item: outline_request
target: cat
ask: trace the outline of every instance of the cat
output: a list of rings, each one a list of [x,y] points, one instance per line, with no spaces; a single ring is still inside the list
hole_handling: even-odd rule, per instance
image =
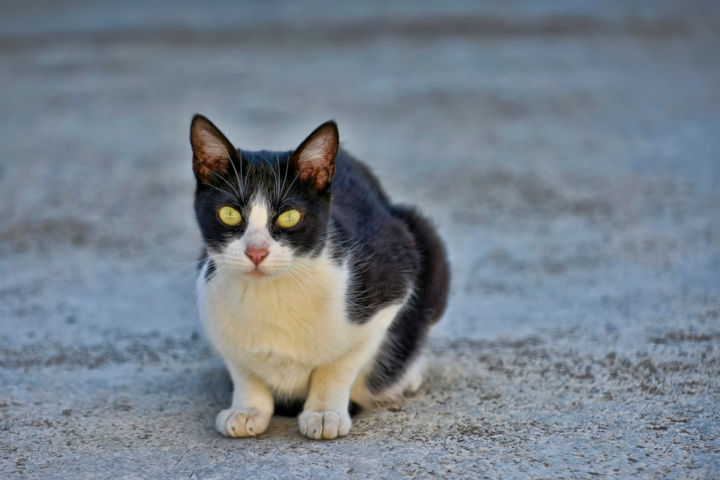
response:
[[[253,437],[266,431],[277,401],[296,400],[305,402],[298,419],[300,433],[312,439],[331,439],[347,435],[352,425],[349,409],[351,401],[364,408],[417,391],[423,378],[423,346],[429,331],[445,311],[449,285],[449,268],[443,243],[429,222],[412,208],[392,204],[369,168],[339,148],[338,126],[331,120],[319,126],[294,151],[247,151],[237,149],[207,118],[197,114],[191,122],[190,136],[196,185],[194,209],[205,245],[196,287],[201,318],[208,336],[225,363],[233,383],[232,405],[216,416],[216,429],[228,437]]]

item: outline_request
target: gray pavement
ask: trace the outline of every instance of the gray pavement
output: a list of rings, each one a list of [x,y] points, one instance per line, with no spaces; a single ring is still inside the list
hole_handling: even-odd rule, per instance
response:
[[[225,2],[47,2],[2,2],[0,20],[0,391],[0,478],[635,478],[720,478],[720,9],[717,2],[341,2],[243,5]],[[229,402],[228,378],[200,328],[193,299],[193,261],[202,246],[191,211],[193,185],[186,131],[193,112],[206,113],[242,148],[291,148],[322,120],[336,118],[345,147],[372,166],[396,200],[417,204],[440,228],[454,265],[450,310],[433,333],[427,383],[410,402],[361,414],[348,438],[326,443],[303,440],[293,419],[276,417],[264,436],[250,440],[228,440],[213,432],[213,416]]]

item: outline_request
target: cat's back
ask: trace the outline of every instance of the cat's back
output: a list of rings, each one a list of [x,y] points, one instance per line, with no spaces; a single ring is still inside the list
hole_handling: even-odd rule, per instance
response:
[[[359,214],[390,215],[390,202],[380,183],[369,167],[340,148],[336,160],[336,170],[333,180],[332,188],[333,200],[333,209],[338,210],[334,213],[341,213],[354,210]]]
[[[334,224],[343,241],[361,244],[378,249],[387,249],[398,243],[406,250],[412,246],[412,238],[403,221],[394,214],[393,207],[379,180],[366,165],[341,149],[338,153],[336,163],[336,171],[333,178],[331,216]]]

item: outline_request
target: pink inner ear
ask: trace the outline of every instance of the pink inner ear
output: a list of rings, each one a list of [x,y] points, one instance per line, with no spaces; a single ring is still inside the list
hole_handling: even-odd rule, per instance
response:
[[[314,167],[311,165],[302,166],[298,178],[303,182],[314,178],[315,188],[320,189],[325,188],[332,178],[334,171],[334,164],[327,166]]]
[[[330,139],[322,137],[322,138],[313,139],[306,145],[304,147],[300,153],[298,160],[299,164],[310,164],[314,166],[318,165],[328,165],[332,160],[336,150]]]
[[[301,146],[296,152],[295,161],[299,171],[299,179],[302,181],[309,181],[313,180],[314,184],[317,189],[323,189],[330,183],[335,171],[335,157],[337,153],[338,145],[338,140],[336,130],[333,124],[320,126]]]
[[[192,139],[192,144],[195,154],[203,160],[215,161],[219,159],[228,159],[229,155],[226,145],[221,138],[218,138],[217,134],[208,130],[205,128],[199,128],[197,131],[193,132]]]
[[[230,155],[224,142],[213,133],[204,128],[200,128],[192,133],[193,161],[193,167],[196,174],[202,182],[207,182],[211,176],[212,172],[223,173],[227,173],[230,159]]]
[[[216,139],[213,139],[209,141],[202,139],[199,142],[198,150],[197,154],[203,158],[208,160],[227,159],[228,153],[224,145]]]

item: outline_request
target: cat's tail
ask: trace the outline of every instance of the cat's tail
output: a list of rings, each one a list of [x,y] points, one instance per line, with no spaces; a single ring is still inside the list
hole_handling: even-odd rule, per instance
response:
[[[450,272],[444,245],[431,223],[414,209],[403,205],[392,206],[393,215],[403,220],[415,239],[420,255],[420,267],[415,287],[415,298],[419,309],[425,317],[430,319],[432,324],[437,323],[446,308],[450,282]]]

